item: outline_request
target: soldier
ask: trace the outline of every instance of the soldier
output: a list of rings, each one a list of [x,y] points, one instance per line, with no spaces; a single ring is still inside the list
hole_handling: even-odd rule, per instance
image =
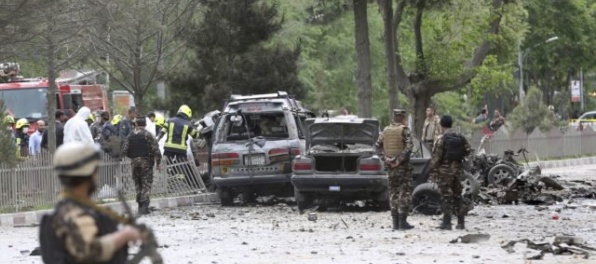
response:
[[[135,129],[124,142],[123,150],[123,154],[131,159],[131,163],[135,187],[137,195],[137,202],[139,206],[139,214],[149,214],[150,193],[153,180],[153,169],[154,163],[159,170],[161,162],[161,153],[158,146],[158,142],[152,134],[145,129],[146,123],[146,119],[142,116],[138,116],[135,120]]]
[[[128,225],[118,231],[118,224],[127,221],[118,214],[106,208],[99,206],[89,198],[96,190],[100,160],[100,155],[94,146],[76,141],[65,143],[56,150],[54,160],[54,165],[61,183],[64,189],[53,213],[42,217],[39,236],[41,248],[42,259],[44,263],[93,263],[97,262],[116,263],[126,263],[128,255],[127,242],[141,240],[141,235],[138,229]]]
[[[452,213],[456,214],[458,219],[457,229],[464,229],[464,218],[466,213],[466,209],[463,205],[462,194],[462,187],[460,177],[463,174],[462,163],[463,158],[471,153],[471,146],[463,135],[451,130],[453,120],[448,114],[440,118],[440,124],[443,130],[443,134],[438,138],[433,148],[432,154],[431,169],[437,172],[437,182],[442,198],[442,203],[443,221],[439,228],[446,230],[452,230],[451,217]]]
[[[381,134],[375,146],[377,154],[385,163],[385,165],[388,169],[388,184],[391,207],[391,212],[393,224],[393,230],[405,230],[414,228],[407,221],[408,213],[410,209],[411,202],[412,180],[412,168],[409,162],[410,156],[413,146],[410,129],[406,125],[406,111],[402,109],[395,109],[393,112],[393,124],[387,126]]]
[[[424,143],[428,144],[429,148],[432,148],[433,144],[437,137],[441,134],[441,130],[439,122],[440,119],[438,115],[436,115],[434,108],[428,107],[426,110],[426,115],[427,117],[424,122],[423,130],[422,135],[422,139]]]

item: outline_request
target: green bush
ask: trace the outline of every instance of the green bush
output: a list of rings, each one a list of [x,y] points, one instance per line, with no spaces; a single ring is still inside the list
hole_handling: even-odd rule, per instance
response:
[[[16,155],[16,148],[12,134],[7,128],[8,124],[4,124],[4,119],[7,114],[5,111],[4,103],[0,99],[0,165],[12,165],[16,164],[17,160]]]
[[[543,95],[542,91],[535,87],[531,87],[528,92],[523,104],[519,105],[509,114],[508,119],[511,123],[513,130],[522,129],[526,134],[530,134],[537,128],[543,132],[547,132],[552,128],[558,125],[558,121],[553,112],[549,110],[547,105],[542,101]]]

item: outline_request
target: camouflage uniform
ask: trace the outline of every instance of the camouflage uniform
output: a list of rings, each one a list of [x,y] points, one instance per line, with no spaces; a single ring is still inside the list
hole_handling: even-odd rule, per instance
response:
[[[110,233],[117,231],[118,224],[125,220],[116,213],[108,209],[99,207],[92,201],[86,198],[76,198],[66,193],[56,206],[53,214],[44,216],[41,223],[40,241],[44,263],[93,263],[98,262],[121,263],[125,263],[128,255],[126,246],[117,250],[114,249],[113,242],[110,238]]]
[[[157,140],[153,135],[143,128],[136,128],[128,137],[123,146],[123,153],[131,159],[132,174],[137,195],[137,201],[139,204],[140,212],[146,211],[148,214],[148,207],[150,200],[150,193],[153,181],[153,167],[155,163],[159,167],[161,163],[161,153],[159,149]]]
[[[458,133],[453,132],[451,129],[446,129],[434,144],[432,153],[431,170],[436,174],[434,179],[438,185],[442,198],[442,210],[444,214],[449,220],[449,226],[451,214],[454,214],[458,216],[458,221],[466,212],[462,198],[462,189],[463,189],[460,178],[463,173],[462,165],[462,161],[450,161],[445,158],[446,153],[445,134],[456,134],[460,136],[463,142],[463,155],[466,156],[472,152],[471,146],[465,138]]]
[[[399,213],[404,214],[403,221],[404,223],[411,206],[412,184],[412,167],[409,161],[411,152],[413,148],[413,144],[410,129],[403,124],[395,123],[386,127],[379,137],[375,145],[376,151],[381,160],[386,161],[386,159],[395,159],[400,165],[392,169],[387,163],[386,165],[388,172],[388,188],[391,210],[394,222],[394,229],[400,229],[398,223]],[[397,110],[393,113],[403,113],[405,116],[405,111],[401,110]]]

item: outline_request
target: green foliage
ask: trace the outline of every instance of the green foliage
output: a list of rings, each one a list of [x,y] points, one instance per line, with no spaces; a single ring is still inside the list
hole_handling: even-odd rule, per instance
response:
[[[543,95],[541,90],[535,87],[531,87],[528,92],[523,104],[517,106],[507,118],[511,122],[513,130],[522,129],[526,134],[530,134],[537,128],[544,132],[547,131],[557,124],[556,118],[553,112],[549,110],[547,105],[542,101]]]
[[[281,45],[266,45],[273,35],[281,30],[282,20],[276,5],[254,0],[243,1],[239,3],[234,1],[202,0],[201,10],[203,10],[202,19],[189,34],[188,44],[193,53],[188,62],[187,70],[176,73],[170,81],[177,91],[170,97],[172,105],[168,108],[173,109],[183,103],[187,103],[198,113],[221,108],[224,100],[228,98],[230,94],[250,94],[267,93],[284,90],[301,98],[305,95],[306,91],[300,82],[297,74],[298,68],[297,64],[301,51],[299,46],[293,49],[289,49]]]
[[[0,165],[12,165],[16,164],[17,160],[16,153],[16,146],[11,132],[13,132],[6,127],[9,125],[4,123],[4,119],[6,115],[4,104],[0,99]]]

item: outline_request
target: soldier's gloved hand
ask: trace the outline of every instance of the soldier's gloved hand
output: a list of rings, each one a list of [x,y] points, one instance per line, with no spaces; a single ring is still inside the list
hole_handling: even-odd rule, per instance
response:
[[[394,161],[390,163],[391,168],[395,168],[399,166],[400,163],[397,159],[395,160]]]
[[[390,165],[392,161],[393,160],[389,157],[385,157],[385,159],[384,160],[386,164]]]

